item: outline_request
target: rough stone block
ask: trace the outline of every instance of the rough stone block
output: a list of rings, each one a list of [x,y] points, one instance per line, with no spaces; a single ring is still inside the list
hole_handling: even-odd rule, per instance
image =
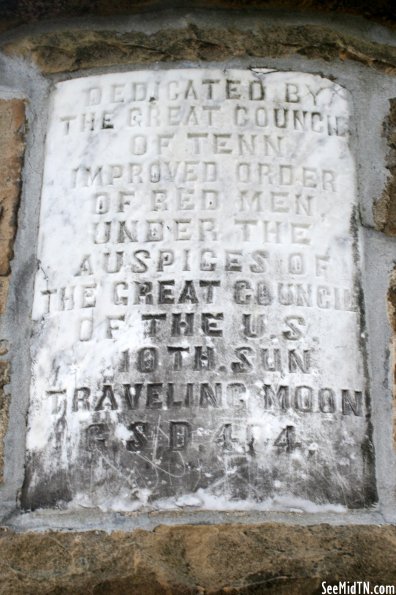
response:
[[[8,293],[9,283],[9,276],[0,276],[0,316],[4,313],[6,305]]]
[[[8,292],[10,265],[10,261],[13,255],[13,244],[17,226],[17,214],[20,196],[21,175],[24,147],[25,102],[20,99],[0,99],[0,315],[4,313]],[[9,362],[0,362],[0,484],[3,480],[3,467],[4,461],[3,444],[8,424],[9,399],[4,393],[4,387],[9,381]],[[1,341],[0,354],[4,356],[7,350]]]
[[[219,61],[246,55],[254,57],[276,57],[296,55],[312,58],[351,60],[388,74],[394,74],[396,70],[396,51],[393,47],[371,42],[350,34],[340,34],[325,27],[305,25],[297,26],[268,26],[264,24],[257,25],[252,31],[216,24],[210,27],[202,27],[184,17],[182,27],[150,33],[135,31],[124,32],[105,30],[60,29],[52,32],[34,33],[18,39],[5,42],[2,48],[6,54],[32,60],[43,73],[57,73],[67,71],[77,71],[82,69],[134,63],[146,64],[162,61],[172,62],[182,60],[204,60]]]
[[[384,134],[389,147],[386,164],[389,174],[386,186],[381,196],[374,205],[374,218],[377,229],[391,236],[396,236],[396,99],[390,99],[390,108],[388,117],[384,123]]]
[[[24,146],[25,101],[18,99],[7,100],[3,99],[0,102],[0,227],[0,276],[8,275],[10,268],[10,261],[12,257],[12,247],[16,229],[16,220],[20,194],[21,176],[21,170]]]
[[[8,594],[47,593],[77,594],[82,593],[110,593],[114,595],[143,594],[226,594],[274,593],[289,595],[323,593],[321,583],[335,584],[339,581],[371,581],[370,586],[392,584],[396,582],[396,526],[290,526],[272,523],[260,525],[161,526],[152,532],[138,530],[131,533],[94,531],[78,533],[15,533],[5,530],[0,533],[0,593]]]

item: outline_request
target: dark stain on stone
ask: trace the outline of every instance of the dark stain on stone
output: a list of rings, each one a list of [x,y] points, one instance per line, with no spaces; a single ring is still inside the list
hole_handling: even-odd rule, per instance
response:
[[[85,16],[106,16],[110,14],[125,14],[162,8],[183,8],[187,4],[182,0],[165,0],[161,2],[149,0],[18,0],[2,0],[0,7],[0,16],[10,19],[17,24],[40,20],[57,18]],[[326,2],[318,0],[189,0],[189,9],[196,8],[225,8],[229,10],[253,9],[258,10],[275,8],[286,11],[303,11],[357,15],[387,23],[394,21],[396,17],[395,3],[391,0],[378,0],[374,3],[370,0],[330,0]]]

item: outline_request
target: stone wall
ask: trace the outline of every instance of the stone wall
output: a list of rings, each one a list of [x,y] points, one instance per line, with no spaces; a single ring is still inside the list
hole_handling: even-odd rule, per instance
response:
[[[9,2],[2,17],[0,111],[0,312],[3,316],[3,334],[0,349],[0,511],[3,527],[0,537],[0,593],[319,593],[323,582],[365,580],[380,584],[396,584],[395,563],[396,481],[392,434],[395,441],[395,347],[396,343],[395,250],[392,238],[396,233],[395,136],[396,57],[392,3],[331,3],[336,14],[321,14],[315,2],[292,3],[301,13],[290,15],[289,3],[198,3],[187,11],[174,3],[139,2],[132,8],[124,3],[53,3]],[[55,510],[20,513],[20,494],[24,478],[26,417],[28,401],[30,317],[37,230],[37,222],[49,88],[52,83],[75,74],[107,72],[127,67],[231,62],[246,67],[259,65],[318,73],[334,78],[352,90],[358,122],[356,153],[362,230],[366,243],[366,270],[363,274],[370,377],[371,383],[378,504],[367,509],[339,514],[306,509],[255,513],[237,512],[192,513],[188,508],[168,515],[147,509],[140,513]],[[20,199],[21,207],[14,260],[13,248]]]
[[[104,533],[99,531],[82,533],[34,533],[16,534],[5,530],[0,536],[1,563],[0,568],[2,579],[0,592],[20,594],[49,593],[108,593],[122,595],[126,593],[169,594],[236,594],[271,593],[287,595],[322,593],[322,582],[327,586],[337,584],[339,580],[358,581],[363,579],[373,584],[395,584],[395,528],[364,526],[336,527],[327,525],[300,527],[279,524],[249,525],[231,525],[167,527],[162,525],[152,532],[141,531]]]

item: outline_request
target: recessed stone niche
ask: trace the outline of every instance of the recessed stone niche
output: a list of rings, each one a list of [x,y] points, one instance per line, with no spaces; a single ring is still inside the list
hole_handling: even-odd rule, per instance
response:
[[[89,506],[128,511],[150,505],[162,510],[191,506],[212,509],[272,509],[279,503],[310,502],[337,510],[367,506],[375,500],[360,283],[361,253],[357,222],[355,166],[351,153],[351,101],[346,89],[318,75],[261,68],[246,69],[188,68],[164,70],[141,70],[80,78],[57,83],[53,91],[46,147],[33,310],[32,371],[27,441],[28,460],[23,495],[24,509],[58,506]]]

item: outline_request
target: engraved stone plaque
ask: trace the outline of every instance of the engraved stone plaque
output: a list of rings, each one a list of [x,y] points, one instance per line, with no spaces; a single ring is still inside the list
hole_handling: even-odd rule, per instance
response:
[[[366,506],[375,499],[359,281],[359,246],[354,165],[350,150],[351,104],[347,91],[330,80],[315,75],[266,69],[234,70],[196,68],[107,74],[57,83],[52,97],[44,170],[33,312],[32,373],[27,443],[27,467],[23,498],[25,508],[70,504],[128,511],[147,504],[162,509],[186,505],[208,508],[268,508],[307,501],[320,505]]]

